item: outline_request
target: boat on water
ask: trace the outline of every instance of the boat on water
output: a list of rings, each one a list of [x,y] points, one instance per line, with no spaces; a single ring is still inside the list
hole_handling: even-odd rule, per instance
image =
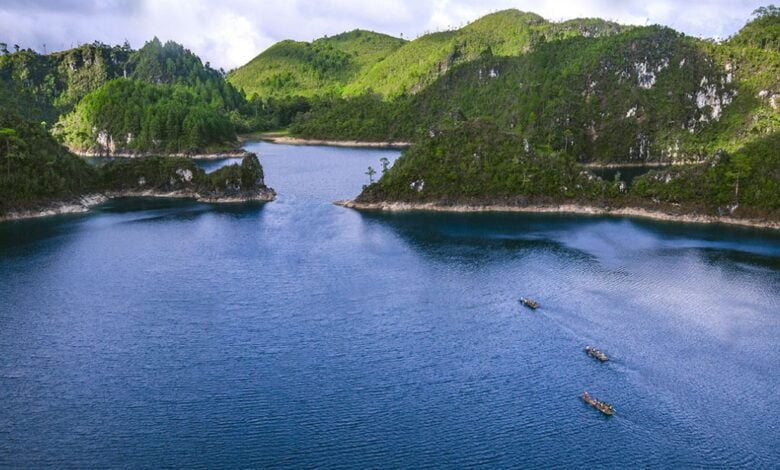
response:
[[[607,362],[609,359],[607,355],[601,351],[597,349],[590,346],[586,346],[584,350],[590,356],[596,359],[601,362]]]
[[[599,400],[593,397],[586,391],[582,396],[583,401],[589,405],[595,408],[603,414],[608,416],[612,416],[615,410],[613,406],[605,402]]]
[[[525,306],[533,310],[535,310],[539,308],[539,304],[535,301],[531,299],[524,297],[520,299],[520,303]]]

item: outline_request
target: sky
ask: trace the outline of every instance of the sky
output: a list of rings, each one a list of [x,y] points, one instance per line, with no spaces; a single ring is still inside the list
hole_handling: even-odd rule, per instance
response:
[[[127,40],[135,49],[154,36],[181,43],[217,68],[228,70],[244,64],[275,42],[286,39],[309,41],[324,36],[360,28],[412,39],[424,33],[459,27],[488,13],[509,8],[535,12],[553,21],[581,17],[599,17],[627,24],[664,24],[693,36],[725,38],[739,30],[757,7],[767,4],[772,0],[494,0],[135,0],[0,0],[0,41],[43,52],[68,49],[82,43],[99,41],[110,44],[120,44]]]

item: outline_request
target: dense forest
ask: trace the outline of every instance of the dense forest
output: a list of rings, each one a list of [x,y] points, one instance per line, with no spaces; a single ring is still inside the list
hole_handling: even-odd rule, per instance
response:
[[[48,132],[45,123],[32,121],[22,113],[24,98],[6,89],[6,84],[0,83],[0,157],[0,216],[16,211],[39,209],[53,203],[72,201],[89,194],[131,191],[144,191],[161,192],[184,191],[204,197],[217,199],[234,196],[251,196],[258,191],[265,196],[273,193],[265,187],[263,170],[256,156],[252,154],[246,155],[240,165],[230,165],[208,175],[189,158],[151,157],[115,160],[99,168],[89,164],[82,158],[71,153]],[[135,87],[138,83],[120,79],[116,85]],[[154,90],[151,85],[141,84]],[[224,121],[224,117],[216,115]]]
[[[349,32],[316,40],[311,43],[291,41],[283,41],[272,46],[247,64],[231,72],[226,78],[229,82],[245,92],[248,97],[256,95],[268,98],[305,97],[332,95],[340,95],[347,85],[366,73],[369,69],[406,43],[404,40],[360,29]]]
[[[101,154],[126,153],[198,153],[237,148],[236,133],[273,129],[289,125],[296,114],[308,110],[308,104],[297,99],[275,99],[257,96],[247,100],[245,95],[224,79],[224,72],[215,70],[181,45],[169,41],[164,44],[155,38],[138,50],[132,50],[128,45],[113,46],[97,43],[83,45],[67,51],[44,55],[28,49],[11,52],[0,43],[0,80],[5,94],[13,96],[25,118],[54,129],[57,136],[74,151]]]
[[[737,41],[718,45],[687,37],[664,27],[647,27],[599,38],[576,37],[542,45],[521,57],[496,57],[489,54],[453,69],[418,94],[387,101],[376,95],[331,99],[315,105],[292,125],[292,133],[311,138],[372,140],[377,141],[415,140],[433,131],[473,119],[490,119],[507,131],[522,136],[536,149],[568,153],[581,162],[621,163],[698,161],[720,150],[735,151],[750,142],[780,130],[780,53],[743,45]]]
[[[780,218],[780,58],[776,45],[780,9],[772,6],[756,10],[756,18],[730,40],[720,43],[689,38],[663,26],[638,28],[598,38],[572,37],[541,45],[520,57],[494,57],[491,53],[453,69],[414,96],[388,101],[376,96],[334,99],[332,106],[316,106],[295,123],[292,130],[303,135],[336,137],[342,133],[351,138],[361,135],[370,140],[412,139],[416,142],[379,181],[365,188],[358,202],[420,202],[440,204],[588,204],[749,218]],[[618,176],[606,182],[589,171],[586,162],[626,164],[676,164],[640,175],[629,185]],[[368,125],[357,119],[368,111],[379,117]]]
[[[13,95],[3,91],[0,83],[0,107],[3,111],[0,115],[0,181],[0,213],[32,204],[37,204],[74,197],[96,188],[96,171],[82,159],[71,154],[52,137],[42,123],[29,121],[19,111],[18,104],[11,99]]]
[[[421,140],[405,152],[392,168],[385,172],[379,181],[366,187],[356,200],[363,203],[391,202],[434,203],[441,205],[507,205],[511,206],[577,204],[604,206],[624,206],[710,215],[778,219],[780,215],[780,136],[775,134],[751,143],[733,153],[723,152],[708,158],[706,164],[681,165],[649,172],[638,177],[629,185],[617,174],[613,180],[603,180],[567,153],[534,150],[517,134],[505,131],[492,122],[477,120],[465,122]]]

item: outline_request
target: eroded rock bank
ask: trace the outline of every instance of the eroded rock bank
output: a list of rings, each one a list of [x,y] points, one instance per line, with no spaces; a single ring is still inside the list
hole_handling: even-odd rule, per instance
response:
[[[363,211],[376,211],[399,212],[419,211],[465,213],[492,212],[568,214],[598,216],[634,217],[664,221],[703,224],[724,224],[757,228],[780,230],[780,222],[763,219],[752,219],[709,215],[670,210],[655,210],[637,207],[616,207],[589,205],[567,204],[534,204],[522,206],[488,204],[484,205],[450,204],[439,203],[381,202],[360,202],[352,200],[335,201],[336,205]]]
[[[169,158],[184,158],[200,160],[222,160],[232,158],[243,158],[253,153],[243,150],[230,150],[210,152],[194,153],[170,153],[162,155],[158,153],[140,152],[112,152],[104,151],[82,150],[69,148],[70,153],[83,157],[127,158],[144,158],[157,156],[161,156]]]

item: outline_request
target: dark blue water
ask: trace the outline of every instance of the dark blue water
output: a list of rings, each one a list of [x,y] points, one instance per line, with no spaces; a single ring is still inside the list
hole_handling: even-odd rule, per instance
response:
[[[279,199],[266,205],[216,206],[180,201],[119,199],[85,215],[0,224],[0,467],[421,467],[425,466],[702,467],[776,468],[780,459],[780,346],[780,237],[769,232],[657,223],[623,219],[509,215],[363,214],[329,204],[357,193],[365,182],[365,168],[393,152],[254,144]],[[578,400],[583,389],[616,405],[617,415],[607,419]],[[614,360],[602,366],[581,352],[587,343],[603,348]],[[519,308],[517,298],[529,294],[543,305],[536,313]]]

